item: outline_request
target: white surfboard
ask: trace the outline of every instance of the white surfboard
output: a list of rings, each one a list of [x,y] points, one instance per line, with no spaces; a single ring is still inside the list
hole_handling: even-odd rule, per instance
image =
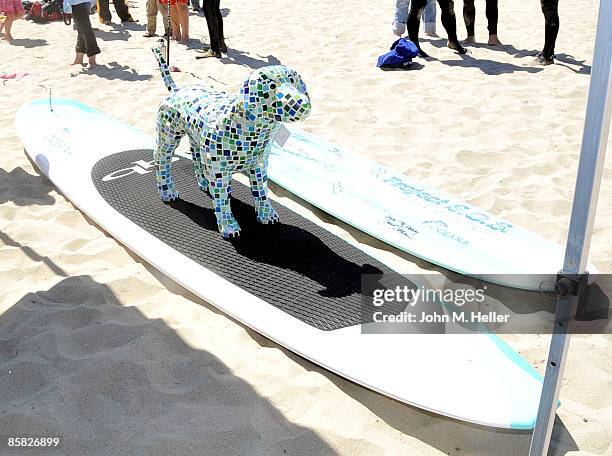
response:
[[[397,248],[447,269],[510,287],[537,290],[552,283],[563,262],[563,251],[560,246],[536,234],[467,203],[421,184],[407,176],[394,171],[366,158],[342,149],[322,139],[293,127],[280,132],[282,139],[274,144],[271,154],[268,175],[270,179],[297,196],[350,225]]]
[[[203,192],[193,193],[195,200],[179,210],[146,196],[157,193],[150,161],[146,157],[154,143],[152,138],[119,121],[76,101],[53,100],[51,111],[48,100],[35,101],[20,108],[16,117],[16,128],[28,155],[69,200],[121,243],[174,280],[242,323],[290,350],[354,382],[411,405],[454,418],[488,426],[516,429],[531,429],[534,424],[543,381],[532,366],[494,335],[481,334],[471,335],[362,334],[360,326],[342,323],[342,316],[332,315],[330,327],[322,327],[323,313],[312,319],[307,306],[314,312],[336,299],[333,294],[313,293],[309,287],[318,287],[323,278],[317,276],[317,271],[303,271],[298,264],[285,267],[274,258],[264,258],[244,247],[223,241],[228,260],[238,269],[255,259],[267,271],[264,275],[247,280],[223,270],[225,260],[215,264],[216,258],[197,259],[191,254],[207,239],[216,241],[220,236],[209,228],[216,226],[196,204],[207,197]],[[302,229],[301,239],[321,247],[308,263],[317,267],[318,255],[335,256],[330,252],[339,245],[342,251],[355,251],[378,269],[386,267],[369,258],[366,254],[285,208],[277,201],[276,208],[283,212],[279,229],[287,237]],[[291,278],[311,285],[294,289],[294,298],[305,306],[298,313],[275,303],[275,295],[261,296],[256,287],[270,287],[269,274],[276,274],[280,292],[291,292]],[[164,241],[165,223],[176,214],[186,225],[167,227],[175,237],[195,229],[174,246]],[[174,172],[185,172],[181,185],[186,195],[198,186],[186,170],[191,163],[181,157]],[[338,257],[340,273],[354,265]],[[242,235],[249,236],[256,227],[246,224]],[[158,227],[152,230],[144,220],[153,217]],[[144,203],[135,208],[130,201],[142,196]],[[319,301],[311,303],[302,296],[320,296]],[[325,246],[313,233],[324,237]],[[290,226],[295,221],[303,227]]]

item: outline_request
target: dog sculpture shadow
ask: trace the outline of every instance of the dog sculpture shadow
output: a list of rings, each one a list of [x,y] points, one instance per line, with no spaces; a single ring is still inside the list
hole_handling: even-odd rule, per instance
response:
[[[319,295],[332,298],[339,298],[361,293],[361,279],[364,274],[382,276],[383,272],[378,268],[369,264],[360,265],[352,262],[337,254],[313,233],[300,227],[282,222],[272,225],[262,225],[256,222],[254,207],[238,199],[232,198],[232,209],[237,218],[245,229],[239,238],[222,241],[233,248],[241,256],[258,263],[266,264],[293,271],[318,283],[324,289],[317,291]],[[218,232],[213,209],[204,207],[189,201],[181,199],[167,204],[174,209],[179,211],[200,227],[212,232]],[[290,251],[282,247],[288,245],[293,246]]]

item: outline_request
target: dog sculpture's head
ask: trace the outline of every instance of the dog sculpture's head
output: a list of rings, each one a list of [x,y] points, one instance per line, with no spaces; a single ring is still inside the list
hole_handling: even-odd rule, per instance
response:
[[[246,114],[250,120],[254,121],[258,119],[281,122],[295,122],[306,118],[310,113],[311,105],[306,86],[297,72],[282,65],[264,67],[253,72],[245,82],[241,91],[241,96]]]

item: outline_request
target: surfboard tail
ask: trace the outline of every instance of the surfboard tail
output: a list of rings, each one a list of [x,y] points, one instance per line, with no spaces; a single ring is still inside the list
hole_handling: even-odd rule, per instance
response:
[[[170,92],[174,91],[178,89],[171,75],[170,69],[163,55],[162,48],[158,45],[151,48],[157,60],[159,67],[164,83],[166,87]]]

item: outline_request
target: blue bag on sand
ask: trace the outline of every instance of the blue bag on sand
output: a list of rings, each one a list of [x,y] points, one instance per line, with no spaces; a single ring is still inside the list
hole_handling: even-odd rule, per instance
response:
[[[412,63],[412,59],[418,55],[418,49],[414,43],[404,38],[400,38],[392,44],[390,52],[380,56],[377,63],[377,67],[404,67]]]

